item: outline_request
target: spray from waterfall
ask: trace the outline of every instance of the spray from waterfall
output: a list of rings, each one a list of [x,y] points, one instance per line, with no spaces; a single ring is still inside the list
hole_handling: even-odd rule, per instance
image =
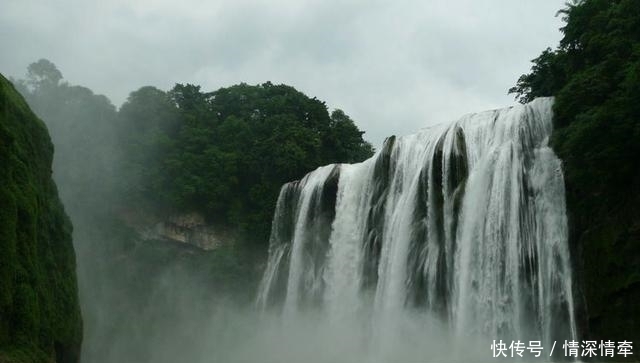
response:
[[[359,164],[331,165],[319,168],[302,179],[282,186],[273,223],[268,265],[261,284],[257,304],[261,309],[281,311],[286,322],[311,311],[327,322],[338,322],[356,317],[360,328],[368,332],[357,343],[382,358],[391,338],[409,330],[417,339],[431,331],[463,341],[468,338],[539,340],[549,347],[554,340],[576,339],[562,164],[547,144],[552,128],[552,99],[546,98],[509,108],[469,115],[451,124],[434,126],[411,136],[389,138],[375,156]]]

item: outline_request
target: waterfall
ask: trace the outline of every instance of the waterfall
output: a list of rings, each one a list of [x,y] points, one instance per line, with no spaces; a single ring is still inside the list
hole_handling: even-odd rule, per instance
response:
[[[453,123],[426,128],[413,135],[388,138],[375,156],[361,163],[324,166],[282,187],[273,221],[268,264],[260,287],[257,303],[262,309],[281,309],[285,317],[308,311],[320,312],[329,321],[364,313],[374,324],[382,318],[406,311],[422,312],[442,324],[455,337],[484,336],[490,339],[539,340],[550,348],[552,340],[576,340],[563,175],[561,163],[547,144],[552,128],[552,98],[542,98],[525,105],[468,115]]]

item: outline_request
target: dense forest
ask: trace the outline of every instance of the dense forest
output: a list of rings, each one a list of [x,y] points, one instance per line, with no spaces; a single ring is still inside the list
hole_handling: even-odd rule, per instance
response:
[[[555,96],[553,147],[564,163],[570,226],[570,241],[574,252],[577,275],[584,294],[587,321],[583,321],[582,331],[593,339],[616,339],[639,340],[640,302],[640,101],[640,2],[633,0],[589,0],[573,2],[560,12],[567,24],[562,29],[563,37],[556,49],[547,48],[534,62],[531,73],[523,75],[511,90],[523,103],[542,96]]]
[[[291,87],[266,83],[258,86],[238,85],[208,93],[202,92],[198,86],[179,84],[166,93],[148,86],[132,93],[119,112],[122,149],[127,157],[124,162],[125,195],[130,195],[137,200],[150,201],[163,210],[193,210],[201,212],[216,222],[232,226],[264,243],[268,237],[276,198],[281,185],[288,181],[298,179],[307,172],[327,163],[361,161],[372,155],[372,146],[363,140],[362,133],[344,112],[337,110],[329,114],[326,105],[317,99],[311,99]]]
[[[56,148],[52,169],[62,198],[74,224],[74,243],[78,258],[79,283],[86,332],[83,350],[84,361],[150,361],[157,351],[152,341],[172,336],[171,353],[178,359],[196,348],[200,340],[186,337],[206,327],[203,318],[216,301],[231,299],[235,305],[252,304],[266,255],[272,215],[281,185],[327,163],[361,161],[372,155],[373,150],[353,121],[341,109],[330,112],[322,101],[309,97],[289,86],[269,83],[253,86],[241,84],[206,93],[197,85],[178,84],[167,92],[148,85],[132,92],[119,110],[104,96],[94,94],[89,88],[67,84],[55,64],[43,59],[29,65],[25,78],[14,82],[33,110],[47,125]],[[195,214],[204,217],[206,225],[213,226],[223,245],[212,250],[204,250],[146,233],[168,217]],[[136,329],[131,329],[129,321],[136,321]]]
[[[193,211],[201,212],[212,222],[231,226],[242,233],[264,243],[268,236],[272,214],[279,189],[285,182],[299,178],[316,167],[330,163],[362,161],[373,154],[373,147],[362,138],[363,133],[342,110],[329,113],[326,105],[317,99],[309,97],[289,86],[266,83],[255,86],[241,84],[204,93],[198,85],[178,84],[167,92],[148,86],[132,92],[118,111],[106,97],[96,95],[85,87],[68,85],[53,63],[43,59],[28,66],[27,79],[18,81],[19,88],[35,111],[48,123],[55,140],[60,140],[59,159],[66,161],[57,165],[56,175],[73,186],[73,193],[81,193],[83,197],[75,200],[104,200],[105,195],[117,194],[127,207],[137,204],[166,213]]]
[[[61,363],[78,362],[82,337],[82,325],[77,289],[74,252],[71,239],[71,224],[58,197],[57,190],[51,176],[53,147],[45,126],[31,111],[24,100],[9,81],[0,75],[0,183],[0,262],[0,362],[49,362],[52,358]]]

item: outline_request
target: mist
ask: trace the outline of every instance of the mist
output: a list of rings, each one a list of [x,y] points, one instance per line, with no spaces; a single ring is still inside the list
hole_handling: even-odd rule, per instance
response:
[[[489,362],[522,360],[634,360],[631,345],[638,337],[640,285],[638,257],[640,128],[639,90],[640,6],[638,0],[531,1],[312,1],[150,1],[6,0],[0,4],[1,85],[0,140],[2,178],[0,216],[4,262],[0,257],[0,362],[20,363],[311,362]]]
[[[466,116],[457,123],[440,125],[407,137],[389,138],[375,154],[353,122],[342,110],[329,113],[325,104],[283,85],[235,86],[210,93],[192,85],[177,85],[168,93],[150,86],[134,91],[118,111],[107,99],[84,87],[69,85],[52,62],[43,59],[30,65],[25,80],[13,80],[37,114],[47,123],[55,148],[53,174],[73,224],[84,335],[81,357],[83,363],[134,362],[288,362],[489,361],[491,339],[526,336],[548,344],[551,337],[575,336],[568,252],[561,181],[548,171],[557,162],[547,148],[551,102],[542,100],[526,106]],[[305,119],[325,125],[303,140],[325,131],[320,148],[302,155],[329,155],[325,163],[338,162],[315,170],[306,162],[284,164],[276,144],[266,150],[277,157],[265,164],[261,147],[256,155],[244,146],[251,131],[238,117],[248,117],[259,129],[254,146],[276,139],[288,156],[291,143],[279,140],[284,130],[297,130],[290,136],[299,143],[301,130],[289,122],[288,110],[282,94]],[[475,249],[477,239],[502,251],[506,240],[488,232],[475,232],[476,225],[503,224],[502,210],[511,209],[525,219],[544,220],[548,229],[532,230],[530,223],[514,223],[512,236],[525,236],[509,249],[510,254],[524,253],[524,259],[493,255],[494,248],[474,252],[471,260],[464,248]],[[536,261],[526,243],[537,243],[536,253],[559,256],[558,261],[515,280],[495,276],[518,276],[524,267],[514,263],[492,272],[484,260]],[[503,177],[505,171],[525,167],[532,179],[513,189],[506,180],[487,192],[486,176]],[[522,143],[523,156],[491,162],[492,152],[503,152],[514,143]],[[505,205],[488,204],[485,218],[472,212],[490,194],[503,203],[518,199],[523,204]],[[280,169],[272,182],[255,187],[256,180],[267,179],[274,167]],[[440,189],[440,202],[428,199],[422,191]],[[520,196],[529,187],[537,197],[535,204]],[[499,283],[509,298],[495,295],[494,285]],[[263,176],[246,173],[264,163]],[[277,133],[270,137],[262,125],[275,125]],[[229,165],[249,163],[257,156],[257,164],[229,169]],[[448,183],[431,178],[440,169]],[[217,198],[227,198],[231,189],[238,197],[215,203]],[[483,288],[477,288],[477,276],[483,276]],[[540,286],[531,282],[539,275],[543,276]],[[237,109],[250,111],[237,117]],[[487,135],[500,135],[483,142]],[[530,300],[539,295],[548,300]]]
[[[209,250],[167,237],[157,230],[174,212],[161,210],[146,198],[131,198],[149,178],[139,173],[139,164],[129,165],[138,155],[129,154],[124,146],[133,132],[146,132],[145,125],[173,121],[176,117],[172,110],[153,109],[147,94],[164,96],[163,92],[152,87],[144,87],[133,93],[130,99],[132,105],[136,94],[143,98],[144,113],[118,110],[107,97],[95,94],[89,88],[68,84],[56,65],[46,60],[31,63],[24,79],[13,80],[36,114],[46,123],[54,144],[53,176],[74,227],[73,238],[76,253],[79,291],[84,327],[81,363],[134,362],[276,362],[305,360],[314,362],[357,361],[365,355],[372,355],[376,337],[371,335],[370,313],[341,321],[326,321],[321,311],[312,311],[284,320],[278,309],[267,311],[256,307],[257,286],[267,262],[268,240],[249,241],[233,233],[220,234],[234,241]],[[408,337],[385,349],[385,355],[419,358],[425,348],[424,341],[414,338],[428,323],[417,313],[416,318],[404,317]],[[159,160],[157,149],[151,149],[143,163]]]
[[[485,340],[479,340],[474,344],[471,339],[465,339],[466,345],[464,351],[455,348],[456,344],[446,332],[446,328],[439,323],[418,312],[387,317],[386,323],[378,321],[372,325],[371,315],[353,316],[339,320],[328,320],[322,311],[307,311],[294,317],[284,318],[278,313],[260,313],[252,309],[242,309],[226,306],[217,306],[201,324],[183,324],[184,329],[201,329],[188,348],[161,344],[175,338],[175,334],[165,334],[152,340],[155,347],[152,360],[159,362],[170,362],[178,359],[191,362],[290,362],[307,361],[312,363],[331,362],[354,362],[425,361],[454,362],[471,360],[478,361],[490,361],[490,356],[483,360],[477,357],[488,356],[482,353]]]
[[[252,306],[260,267],[260,254],[266,254],[266,248],[249,251],[240,243],[206,251],[192,245],[145,235],[157,222],[138,221],[137,217],[155,217],[153,212],[145,213],[146,204],[139,205],[123,196],[123,191],[140,182],[140,178],[124,171],[127,156],[121,149],[123,136],[131,131],[132,125],[119,122],[117,110],[105,96],[95,94],[88,88],[68,84],[54,65],[44,59],[32,64],[25,79],[13,81],[35,112],[47,124],[54,146],[53,175],[73,226],[73,240],[76,253],[79,292],[84,323],[84,337],[81,356],[81,362],[140,362],[211,361],[210,354],[234,356],[233,351],[223,352],[228,349],[240,349],[237,344],[257,321]],[[245,266],[257,260],[256,266]]]

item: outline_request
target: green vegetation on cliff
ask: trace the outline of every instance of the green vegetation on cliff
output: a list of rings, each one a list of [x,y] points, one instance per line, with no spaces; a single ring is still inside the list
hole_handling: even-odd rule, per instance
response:
[[[517,94],[523,103],[541,96],[555,96],[553,147],[564,162],[568,209],[570,221],[570,240],[576,256],[577,275],[585,297],[588,322],[583,322],[583,330],[590,338],[640,341],[640,227],[640,2],[636,0],[585,0],[572,2],[562,12],[567,25],[562,29],[564,36],[557,48],[545,50],[534,62],[531,73],[522,76],[510,91]]]
[[[329,112],[324,102],[307,96],[290,86],[267,83],[254,86],[242,84],[204,93],[199,86],[178,84],[168,92],[149,86],[133,91],[118,112],[106,97],[97,95],[85,87],[69,85],[53,63],[43,59],[29,65],[26,79],[17,82],[19,89],[34,110],[49,126],[53,138],[59,146],[54,168],[64,200],[69,199],[69,209],[82,210],[116,200],[123,201],[118,207],[127,209],[134,205],[165,214],[172,214],[196,211],[206,216],[209,222],[234,229],[246,237],[266,243],[279,190],[284,183],[300,178],[318,166],[333,163],[362,161],[373,154],[373,149],[350,117],[340,110]]]
[[[51,138],[55,145],[55,155],[53,162],[54,177],[68,213],[73,217],[74,211],[93,209],[113,198],[116,156],[115,139],[115,121],[117,117],[117,111],[108,98],[102,95],[96,95],[88,88],[69,84],[63,81],[63,76],[53,63],[42,59],[28,66],[27,79],[15,82],[16,88],[24,97],[35,114],[47,125]]]
[[[330,114],[323,102],[305,95],[289,86],[267,83],[255,86],[241,84],[207,93],[201,91],[199,86],[178,84],[167,93],[151,87],[145,87],[132,93],[119,112],[122,149],[126,156],[124,178],[126,193],[134,199],[153,201],[156,207],[176,211],[199,211],[213,221],[233,227],[259,241],[266,242],[279,189],[286,182],[300,178],[320,165],[339,162],[355,162],[364,160],[373,154],[372,146],[361,138],[363,133],[343,111],[337,110]]]
[[[34,111],[47,125],[56,148],[53,171],[61,196],[74,223],[74,241],[78,257],[79,284],[84,321],[83,362],[153,361],[159,346],[171,347],[173,361],[179,361],[201,341],[192,337],[207,327],[205,317],[218,304],[243,305],[252,303],[267,252],[270,224],[281,184],[301,177],[322,164],[365,160],[373,151],[351,119],[339,109],[329,113],[325,104],[288,86],[268,83],[255,86],[242,84],[205,93],[198,86],[177,84],[170,92],[145,86],[133,92],[118,111],[107,98],[84,87],[68,84],[52,62],[40,60],[28,66],[26,78],[15,83]],[[207,251],[144,233],[165,218],[193,212],[206,217],[206,223],[219,233],[220,247]]]
[[[76,283],[75,256],[71,240],[71,225],[58,198],[56,187],[51,176],[53,149],[46,127],[31,111],[24,100],[9,81],[0,75],[0,196],[0,362],[78,362],[82,333],[82,328]]]

